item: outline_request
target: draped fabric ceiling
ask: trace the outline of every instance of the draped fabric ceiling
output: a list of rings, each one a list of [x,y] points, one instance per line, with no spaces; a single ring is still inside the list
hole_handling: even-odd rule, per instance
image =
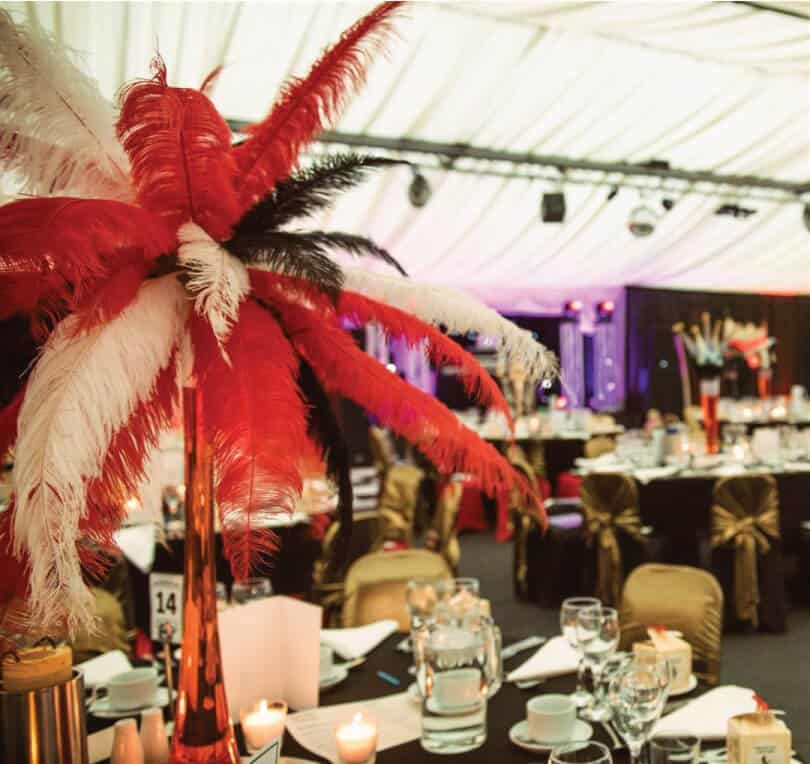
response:
[[[400,27],[401,39],[371,70],[367,86],[336,127],[342,131],[428,140],[603,160],[666,159],[676,167],[804,181],[810,177],[810,22],[733,3],[492,3],[414,3]],[[557,310],[565,295],[609,294],[623,285],[758,291],[810,292],[810,234],[801,222],[801,205],[751,201],[757,213],[744,220],[712,214],[723,200],[686,193],[647,239],[632,239],[626,228],[628,212],[640,202],[637,191],[623,190],[610,202],[605,187],[565,185],[568,213],[564,224],[542,224],[538,214],[540,194],[551,187],[533,181],[435,171],[426,172],[434,193],[427,206],[417,211],[407,201],[409,169],[392,169],[349,196],[320,224],[369,234],[390,249],[416,278],[469,288],[503,309]],[[252,120],[264,115],[284,77],[305,73],[322,48],[371,5],[322,3],[2,3],[19,18],[34,18],[78,52],[109,98],[128,79],[148,75],[148,63],[157,46],[166,61],[171,83],[197,87],[214,65],[226,64],[213,96],[220,111],[231,118]],[[782,3],[810,15],[809,3]]]

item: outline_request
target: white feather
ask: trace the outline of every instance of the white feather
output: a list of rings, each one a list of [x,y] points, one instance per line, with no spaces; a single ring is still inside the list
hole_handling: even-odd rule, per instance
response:
[[[200,227],[190,221],[180,227],[178,234],[179,245],[178,256],[179,262],[186,270],[189,277],[186,287],[195,296],[195,311],[207,318],[222,349],[238,316],[240,305],[250,291],[249,275],[244,265],[215,241]]]
[[[130,180],[128,159],[115,134],[116,109],[100,94],[96,83],[74,65],[63,46],[47,36],[40,27],[16,25],[7,11],[0,10],[0,162],[5,170],[17,173],[22,193],[39,195],[68,195],[84,197],[101,197],[131,201],[134,195]]]
[[[531,379],[536,380],[556,374],[557,364],[555,355],[541,344],[535,341],[530,332],[523,330],[471,296],[451,288],[427,285],[399,277],[386,275],[355,269],[345,269],[345,288],[365,295],[411,314],[432,325],[444,325],[450,332],[461,333],[472,331],[498,339],[509,357],[522,363]]]
[[[21,412],[13,478],[17,505],[14,528],[15,552],[27,551],[31,564],[31,620],[44,630],[56,629],[63,618],[72,634],[79,625],[93,628],[93,598],[83,582],[76,546],[80,520],[86,511],[86,482],[99,474],[108,448],[116,431],[127,422],[136,406],[151,395],[158,374],[168,363],[184,326],[186,303],[184,290],[174,274],[145,282],[132,304],[112,321],[83,333],[75,332],[76,316],[69,316],[56,328],[31,374]]]

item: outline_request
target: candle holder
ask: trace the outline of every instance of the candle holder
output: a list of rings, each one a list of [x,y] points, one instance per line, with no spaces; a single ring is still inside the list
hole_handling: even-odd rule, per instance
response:
[[[283,738],[286,722],[288,707],[286,703],[281,701],[272,702],[262,699],[252,706],[240,711],[240,717],[241,727],[248,753],[254,753],[261,750],[275,740]]]
[[[337,726],[335,732],[337,755],[337,764],[373,764],[376,760],[376,755],[378,736],[378,729],[376,721],[361,712],[357,712],[351,721]]]

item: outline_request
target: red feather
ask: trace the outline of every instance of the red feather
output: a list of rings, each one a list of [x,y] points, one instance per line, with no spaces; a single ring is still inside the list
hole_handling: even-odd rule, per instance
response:
[[[105,456],[100,475],[87,484],[87,509],[80,523],[80,530],[83,543],[80,550],[83,566],[92,573],[99,573],[105,566],[103,551],[114,547],[113,534],[120,526],[126,515],[125,502],[138,494],[139,485],[144,476],[144,467],[150,451],[158,445],[161,432],[167,429],[178,400],[177,369],[177,353],[174,353],[168,364],[157,376],[150,397],[140,402],[127,421],[114,435]]]
[[[392,18],[402,2],[384,2],[344,32],[339,41],[324,53],[304,79],[292,78],[283,87],[278,101],[265,119],[249,129],[250,137],[233,150],[238,165],[240,212],[244,213],[270,192],[279,180],[287,177],[296,164],[301,149],[329,124],[333,123],[341,113],[351,93],[355,92],[365,83],[366,69],[373,57],[384,45],[392,29]]]
[[[269,281],[254,277],[253,270],[251,275],[255,293],[277,310],[297,352],[311,365],[325,389],[350,399],[368,411],[419,449],[442,473],[463,472],[476,476],[480,480],[483,491],[494,498],[505,500],[514,488],[531,505],[542,512],[540,499],[525,477],[514,470],[496,449],[463,425],[455,414],[434,398],[412,387],[358,348],[349,334],[343,331],[321,303],[308,307],[293,302]]]
[[[25,555],[19,558],[15,556],[12,550],[12,531],[14,523],[15,504],[13,498],[6,511],[0,513],[0,609],[15,597],[26,598],[28,592],[29,574],[29,566]],[[0,612],[0,623],[2,620],[2,612]]]
[[[79,308],[76,331],[81,332],[89,330],[102,323],[110,321],[120,314],[134,299],[147,274],[147,264],[141,261],[135,261],[124,266],[107,280],[105,284],[96,292],[88,296]]]
[[[0,463],[8,450],[12,447],[17,437],[17,425],[19,412],[25,397],[25,382],[18,391],[13,398],[4,408],[0,409]]]
[[[357,323],[378,322],[389,335],[402,338],[409,346],[414,347],[427,339],[429,359],[437,366],[456,366],[460,368],[461,381],[467,393],[484,405],[500,412],[505,416],[511,430],[513,426],[511,411],[497,384],[472,356],[452,340],[432,326],[400,310],[351,291],[345,290],[340,293],[338,309],[340,315]]]
[[[152,262],[161,254],[173,248],[174,238],[158,218],[142,208],[117,201],[55,197],[26,199],[0,207],[0,319],[19,313],[30,314],[34,327],[41,327],[52,316],[74,308],[108,278],[125,265],[134,262]]]
[[[274,549],[274,537],[268,529],[260,527],[262,518],[280,511],[292,511],[296,498],[301,494],[300,454],[310,452],[304,406],[296,384],[298,359],[274,318],[251,299],[241,305],[239,317],[224,348],[233,366],[226,365],[209,324],[195,314],[192,318],[192,335],[195,359],[195,372],[202,389],[206,431],[214,447],[218,481],[216,496],[223,527],[223,536],[234,577],[243,578]]]
[[[116,130],[131,161],[132,174],[140,204],[161,216],[174,231],[185,222],[194,221],[219,241],[229,238],[231,226],[239,216],[237,196],[233,184],[235,165],[231,149],[231,131],[206,95],[196,90],[171,87],[167,84],[165,63],[158,57],[153,63],[155,74],[151,80],[136,81],[123,89],[121,111]]]

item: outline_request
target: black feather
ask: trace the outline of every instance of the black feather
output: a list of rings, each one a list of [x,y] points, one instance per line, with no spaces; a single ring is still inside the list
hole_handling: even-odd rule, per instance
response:
[[[371,170],[407,162],[380,157],[368,157],[352,154],[341,154],[325,158],[279,182],[271,193],[246,213],[235,229],[235,235],[265,232],[277,229],[293,220],[309,216],[331,206],[340,193],[355,186],[364,180]]]
[[[393,267],[402,275],[407,277],[407,273],[399,262],[386,250],[368,238],[356,235],[339,232],[310,231],[298,234],[318,243],[325,248],[341,250],[358,257],[369,256],[380,260]]]
[[[353,491],[351,479],[351,462],[349,450],[344,438],[342,430],[328,398],[311,367],[301,358],[298,381],[299,388],[308,406],[308,429],[310,436],[322,447],[328,474],[338,487],[338,517],[340,524],[330,565],[333,571],[340,571],[345,564],[350,542],[353,522]]]

